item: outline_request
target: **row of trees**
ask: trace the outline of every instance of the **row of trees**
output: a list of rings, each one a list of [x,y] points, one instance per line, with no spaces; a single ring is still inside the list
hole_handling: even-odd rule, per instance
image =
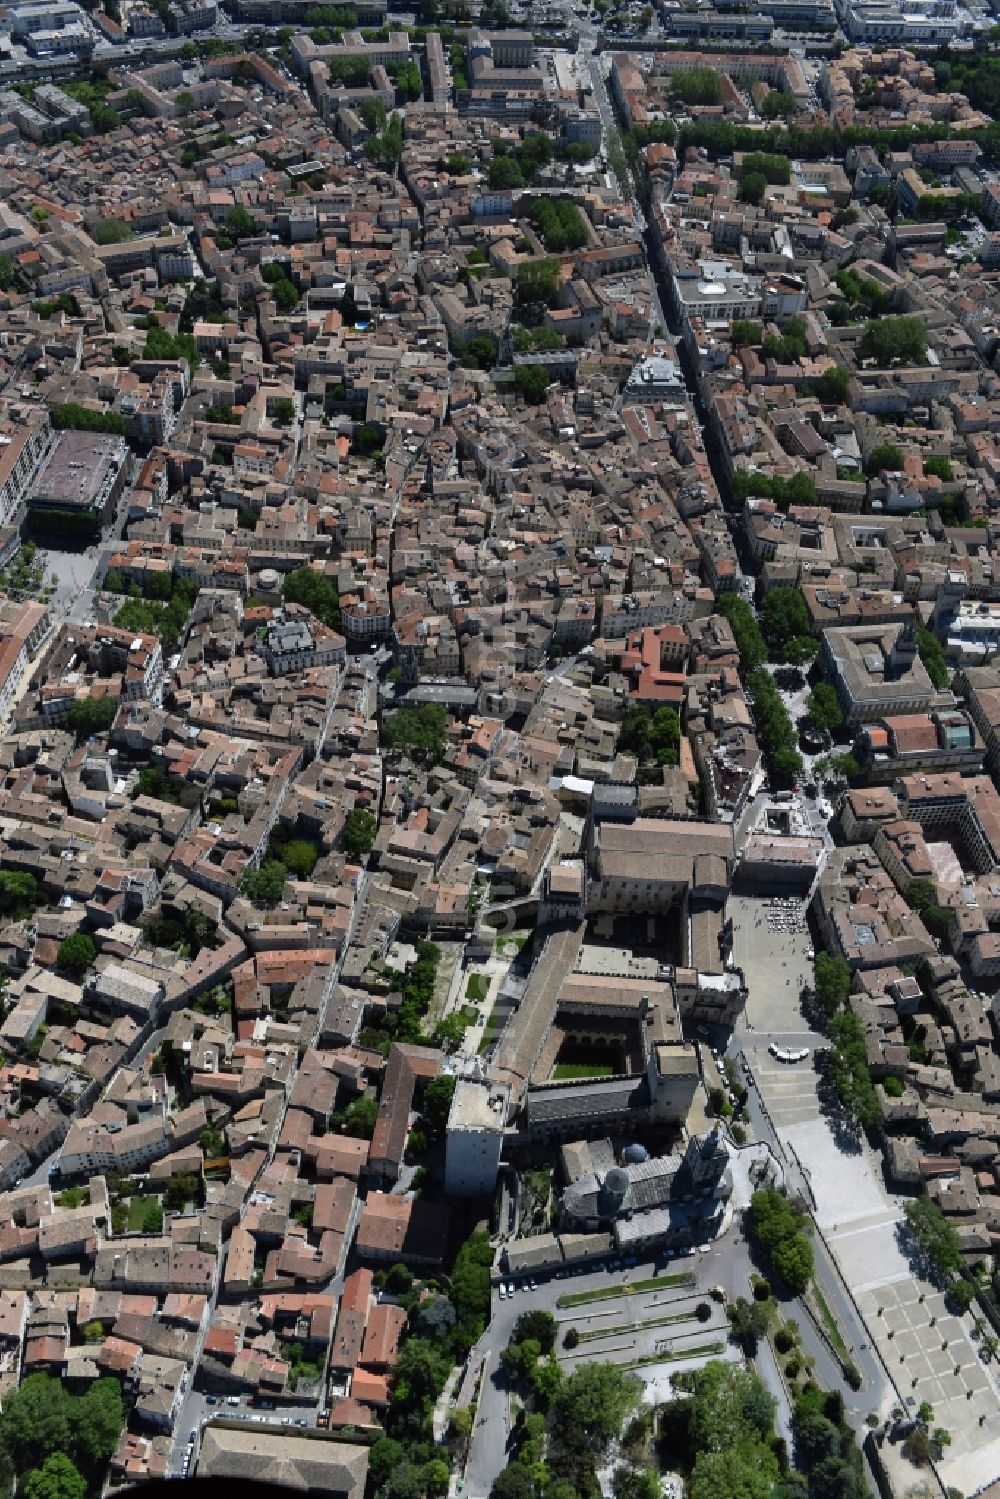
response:
[[[55,430],[73,430],[124,435],[126,430],[125,419],[120,412],[95,410],[75,402],[68,402],[57,406],[51,411],[51,423]]]
[[[790,664],[803,665],[812,660],[818,649],[818,643],[812,633],[812,620],[804,597],[797,587],[781,587],[771,588],[763,599],[760,611],[767,637],[779,657]]]
[[[797,737],[795,728],[772,676],[763,668],[759,668],[748,677],[747,684],[753,704],[759,740],[770,761],[775,776],[781,779],[791,779],[801,771],[803,762],[796,748]]]
[[[865,1129],[874,1128],[881,1116],[881,1109],[869,1071],[866,1033],[860,1020],[851,1009],[843,1009],[834,1014],[827,1022],[827,1032],[832,1043],[829,1059],[829,1078],[848,1118],[855,1124]]]
[[[948,686],[950,675],[943,647],[935,635],[927,628],[919,628],[917,632],[917,644],[919,657],[935,687],[941,689]]]
[[[819,952],[814,961],[814,993],[824,1019],[824,1027],[832,1045],[824,1060],[828,1079],[836,1094],[847,1118],[853,1125],[866,1129],[872,1128],[881,1117],[881,1107],[869,1071],[866,1036],[862,1024],[852,1010],[845,1008],[852,984],[852,973],[843,956]]]
[[[963,1308],[970,1305],[975,1295],[973,1284],[963,1278],[964,1261],[961,1250],[961,1243],[956,1230],[932,1199],[923,1195],[906,1203],[904,1207],[905,1220],[923,1273],[931,1277],[946,1290],[954,1303]]]
[[[752,672],[767,660],[768,651],[753,608],[737,594],[728,592],[719,596],[716,603],[717,611],[729,622],[740,655],[741,667],[747,673]]]
[[[766,1188],[752,1194],[750,1209],[751,1228],[756,1241],[767,1255],[775,1273],[795,1295],[805,1292],[812,1277],[814,1265],[812,1245],[805,1232],[806,1218],[777,1188]]]
[[[851,147],[871,146],[881,154],[908,151],[913,144],[940,139],[970,139],[978,143],[988,164],[1000,160],[1000,122],[994,121],[984,127],[968,130],[953,130],[939,122],[921,126],[900,125],[896,127],[855,125],[840,129],[832,125],[804,126],[772,124],[762,131],[757,125],[737,125],[729,121],[700,119],[685,122],[678,128],[669,120],[657,121],[629,132],[628,149],[635,156],[646,145],[656,142],[676,144],[680,153],[692,146],[704,149],[713,157],[727,157],[738,151],[762,150],[796,159],[818,160],[834,157],[841,159]]]

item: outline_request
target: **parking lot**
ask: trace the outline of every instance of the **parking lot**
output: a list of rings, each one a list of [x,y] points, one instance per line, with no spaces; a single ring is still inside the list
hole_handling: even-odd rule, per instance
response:
[[[632,1369],[643,1379],[663,1380],[678,1370],[698,1367],[712,1357],[725,1357],[728,1350],[728,1324],[722,1304],[706,1297],[696,1283],[689,1286],[666,1287],[555,1311],[559,1332],[557,1346],[559,1359],[567,1373],[585,1361],[611,1362]],[[563,1343],[568,1329],[574,1328],[580,1341],[571,1351]],[[709,1308],[709,1319],[700,1322],[695,1311],[699,1306]]]
[[[251,1407],[246,1397],[239,1397],[235,1406],[224,1396],[207,1395],[199,1391],[190,1391],[176,1423],[170,1463],[170,1473],[184,1478],[195,1472],[203,1427],[213,1420],[235,1420],[287,1430],[291,1428],[308,1428],[315,1425],[317,1412],[315,1405],[272,1405],[268,1408],[257,1402]]]
[[[491,1332],[496,1329],[496,1347],[504,1347],[519,1315],[540,1308],[552,1312],[558,1326],[557,1355],[566,1372],[587,1361],[613,1362],[630,1369],[648,1383],[663,1384],[673,1372],[698,1367],[712,1357],[729,1357],[728,1326],[723,1305],[709,1295],[720,1274],[718,1256],[730,1253],[724,1239],[702,1248],[662,1253],[654,1260],[631,1257],[541,1275],[508,1277],[495,1292]],[[572,1327],[579,1340],[573,1348],[565,1348],[565,1335]],[[697,1315],[697,1307],[709,1309],[704,1322]]]

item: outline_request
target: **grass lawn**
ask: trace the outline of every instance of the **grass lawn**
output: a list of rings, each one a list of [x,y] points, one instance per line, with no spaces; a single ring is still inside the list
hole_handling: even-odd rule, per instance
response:
[[[497,939],[496,950],[499,955],[517,955],[531,939],[531,933],[516,932],[501,936]]]
[[[635,1332],[635,1327],[633,1323],[615,1325],[604,1329],[592,1329],[579,1334],[579,1342],[597,1341],[620,1334]],[[693,1311],[676,1314],[642,1322],[643,1330],[696,1320],[696,1313]]]
[[[144,1215],[149,1206],[158,1204],[159,1200],[154,1194],[149,1196],[134,1196],[129,1200],[128,1219],[128,1231],[142,1231]]]
[[[489,990],[489,980],[485,975],[473,974],[469,977],[466,989],[466,998],[476,1001],[481,1001],[486,998]]]
[[[725,1344],[720,1341],[672,1352],[656,1353],[648,1355],[623,1363],[619,1367],[630,1370],[666,1362],[681,1361],[701,1356],[716,1355],[724,1350]]]
[[[478,1049],[479,1054],[483,1054],[498,1040],[502,1030],[501,1020],[496,1015],[496,1011],[492,1010],[483,1028],[483,1034]]]
[[[564,1308],[628,1296],[643,1292],[674,1287],[694,1285],[696,1276],[691,1272],[683,1272],[653,1278],[628,1284],[618,1285],[563,1295],[557,1298],[557,1307]]]
[[[612,1065],[601,1063],[560,1063],[555,1066],[552,1076],[554,1080],[566,1080],[607,1077],[615,1075]]]
[[[814,1284],[811,1289],[829,1337],[842,1363],[850,1362],[850,1354],[839,1327],[830,1309],[818,1288]]]

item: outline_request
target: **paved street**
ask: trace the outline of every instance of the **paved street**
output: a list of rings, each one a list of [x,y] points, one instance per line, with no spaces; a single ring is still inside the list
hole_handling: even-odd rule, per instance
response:
[[[304,1424],[308,1428],[315,1427],[316,1405],[282,1405],[266,1411],[257,1406],[251,1408],[243,1398],[237,1407],[232,1407],[223,1397],[214,1397],[214,1403],[210,1405],[208,1396],[191,1390],[185,1399],[176,1426],[170,1461],[170,1471],[174,1476],[182,1473],[184,1456],[193,1432],[196,1447],[190,1469],[191,1477],[195,1473],[203,1425],[214,1419],[241,1420],[256,1425],[283,1428]]]

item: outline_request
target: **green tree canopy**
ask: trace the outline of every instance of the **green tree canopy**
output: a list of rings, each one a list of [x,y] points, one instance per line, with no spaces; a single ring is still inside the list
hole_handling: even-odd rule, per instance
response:
[[[867,322],[859,346],[862,355],[873,360],[881,367],[890,367],[896,364],[908,364],[921,365],[926,361],[928,342],[926,328],[922,318],[914,316],[896,317],[888,316]]]
[[[559,261],[546,259],[525,262],[518,266],[515,287],[515,299],[518,307],[551,306],[557,292],[559,280]]]
[[[844,1004],[851,988],[852,978],[851,971],[847,963],[841,955],[833,955],[820,951],[816,956],[814,963],[814,984],[817,998],[827,1016],[832,1016]]]
[[[945,483],[953,482],[954,476],[951,463],[946,456],[938,454],[932,454],[923,461],[923,471],[926,476],[935,476],[939,478]]]
[[[904,1214],[909,1232],[926,1266],[939,1278],[947,1282],[961,1273],[963,1262],[958,1234],[933,1200],[924,1195],[904,1204]]]
[[[303,605],[319,619],[334,628],[340,623],[339,600],[335,586],[325,573],[307,565],[292,571],[285,579],[283,587],[283,597],[286,602]]]
[[[240,205],[236,205],[227,212],[224,222],[227,235],[234,241],[238,241],[243,238],[252,237],[255,231],[254,221],[248,210]]]
[[[780,644],[797,636],[807,636],[811,633],[812,621],[804,598],[799,588],[780,586],[769,589],[760,607],[766,635]]]
[[[626,1419],[639,1404],[642,1386],[637,1378],[612,1363],[586,1363],[576,1368],[559,1390],[553,1407],[552,1430],[564,1437],[571,1432],[595,1458],[602,1457],[613,1442],[620,1437]]]
[[[435,762],[443,756],[448,719],[446,711],[440,704],[430,703],[413,708],[400,708],[384,717],[382,729],[383,740],[389,748],[404,749],[414,756]]]
[[[536,1309],[521,1314],[518,1318],[511,1336],[511,1342],[517,1343],[532,1339],[538,1343],[541,1353],[548,1355],[556,1345],[557,1326],[554,1316],[544,1309]]]
[[[240,878],[240,890],[252,903],[268,906],[278,905],[282,897],[288,870],[280,860],[270,859],[262,863],[259,868],[247,867]]]
[[[813,1271],[812,1246],[803,1231],[803,1216],[791,1204],[786,1196],[775,1188],[766,1188],[752,1194],[750,1210],[752,1229],[756,1239],[769,1255],[776,1272],[783,1279],[794,1294],[801,1294],[807,1286]]]
[[[643,705],[627,709],[619,734],[618,751],[634,755],[643,765],[652,762],[661,766],[676,765],[679,759],[680,727],[679,717],[675,710],[665,707],[652,712]]]
[[[77,980],[81,979],[92,965],[96,957],[96,947],[92,938],[87,933],[77,932],[65,938],[60,942],[57,955],[57,965],[61,970]]]
[[[767,179],[762,172],[747,172],[741,179],[739,189],[739,196],[740,200],[752,205],[758,205],[763,201],[767,187]]]
[[[697,106],[713,106],[719,104],[721,97],[721,82],[718,72],[714,69],[706,66],[687,69],[675,72],[671,76],[671,89],[677,99],[685,104]]]
[[[448,1073],[443,1073],[426,1084],[421,1103],[421,1111],[424,1117],[435,1130],[442,1131],[446,1125],[456,1085],[455,1075]]]
[[[942,689],[948,685],[950,675],[943,647],[934,634],[925,628],[919,628],[917,632],[918,654],[935,688]]]
[[[38,904],[40,898],[37,880],[30,873],[18,871],[0,871],[0,912],[30,915]]]
[[[379,1108],[374,1100],[364,1095],[354,1100],[347,1108],[344,1115],[343,1132],[352,1137],[371,1140],[373,1134]]]
[[[133,231],[124,221],[114,218],[105,218],[97,221],[93,227],[91,234],[95,242],[100,245],[107,245],[125,242],[133,238]]]
[[[355,860],[368,856],[373,846],[378,827],[377,819],[368,807],[356,806],[348,815],[344,823],[343,838],[345,850]]]
[[[62,1456],[75,1468],[93,1472],[98,1465],[105,1463],[115,1450],[125,1420],[119,1383],[112,1378],[94,1381],[83,1396],[71,1395],[57,1379],[41,1373],[25,1376],[18,1387],[6,1396],[0,1420],[0,1463],[8,1473],[26,1474],[43,1469],[53,1456]],[[72,1477],[66,1470],[50,1475],[51,1482],[73,1483]]]
[[[30,1472],[23,1482],[23,1493],[26,1499],[84,1499],[87,1488],[87,1481],[68,1457],[60,1452],[54,1452],[47,1457],[41,1467]]]
[[[739,1297],[727,1306],[727,1313],[733,1338],[749,1357],[755,1354],[758,1342],[766,1333],[771,1310],[763,1301]]]
[[[847,370],[838,367],[825,370],[818,381],[816,387],[817,393],[823,402],[834,403],[841,403],[847,400],[850,392],[850,376]]]
[[[524,187],[524,178],[519,164],[515,158],[506,156],[496,156],[489,164],[487,175],[487,183],[490,188],[497,191],[507,191]]]
[[[760,341],[762,332],[760,323],[744,319],[735,319],[731,327],[731,340],[734,348],[757,345]]]
[[[870,451],[866,466],[868,474],[876,477],[886,470],[896,472],[902,469],[904,458],[902,450],[898,445],[891,443],[884,443],[874,446]]]
[[[521,364],[514,367],[514,386],[516,391],[528,404],[537,405],[543,403],[550,381],[548,373],[543,364]]]
[[[836,690],[828,683],[819,683],[810,692],[806,712],[807,720],[816,727],[835,733],[843,726],[844,716]]]

